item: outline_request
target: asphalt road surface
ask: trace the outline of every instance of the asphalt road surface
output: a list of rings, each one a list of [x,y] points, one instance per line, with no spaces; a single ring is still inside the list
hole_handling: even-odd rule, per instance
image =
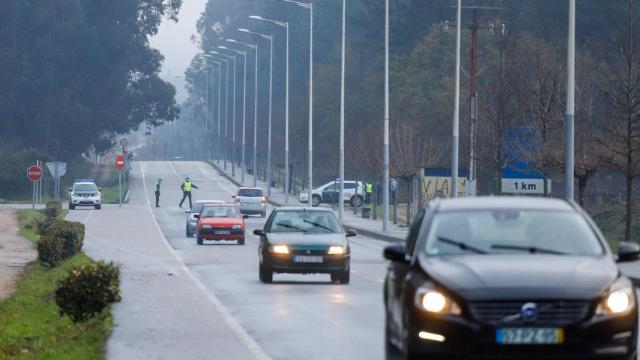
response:
[[[115,330],[107,348],[108,358],[217,358],[332,359],[383,359],[383,316],[382,287],[386,264],[382,257],[382,249],[387,243],[361,236],[352,239],[351,280],[349,286],[329,283],[329,275],[300,275],[274,274],[274,284],[262,284],[258,279],[258,239],[252,234],[253,230],[262,227],[265,220],[258,217],[247,219],[246,244],[205,242],[205,246],[197,246],[195,238],[185,237],[185,209],[177,206],[182,195],[180,185],[187,175],[198,188],[193,190],[194,199],[218,199],[230,201],[236,187],[204,162],[137,162],[132,174],[130,203],[124,206],[104,206],[102,211],[74,211],[69,217],[87,223],[87,242],[85,249],[90,256],[100,259],[115,260],[122,265],[123,301],[114,307]],[[153,186],[159,177],[163,180],[160,208],[155,208]]]

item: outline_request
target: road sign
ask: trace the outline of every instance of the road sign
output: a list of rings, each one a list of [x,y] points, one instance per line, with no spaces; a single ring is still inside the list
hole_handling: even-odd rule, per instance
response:
[[[60,191],[61,185],[60,178],[66,174],[67,164],[63,162],[48,162],[46,164],[54,179],[54,200],[60,200],[61,196],[61,189]]]
[[[544,179],[520,178],[502,178],[502,192],[506,194],[544,194]],[[547,189],[550,194],[551,191],[551,181],[549,178],[547,181]]]
[[[43,169],[36,165],[32,165],[34,166],[29,167],[27,171],[27,176],[32,183],[41,179],[43,174]]]
[[[117,155],[116,157],[115,164],[117,169],[122,170],[124,167],[125,163],[124,156],[122,155]]]
[[[126,138],[122,138],[120,141],[120,145],[124,147],[128,145],[128,140]]]

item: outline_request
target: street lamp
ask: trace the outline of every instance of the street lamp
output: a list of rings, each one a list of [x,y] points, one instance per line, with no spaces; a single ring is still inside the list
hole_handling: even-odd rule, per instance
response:
[[[232,121],[232,151],[231,158],[232,172],[232,176],[235,176],[235,139],[236,107],[236,57],[228,55],[215,51],[211,51],[211,53],[221,56],[233,61],[233,95],[232,100],[233,104],[232,108],[233,112]],[[227,131],[227,126],[225,123],[225,138]]]
[[[225,85],[225,118],[224,137],[225,143],[223,146],[222,142],[218,142],[223,149],[222,153],[223,157],[223,169],[226,170],[227,166],[227,155],[226,144],[228,141],[227,131],[228,115],[228,95],[229,73],[229,62],[230,58],[226,56],[220,56],[219,53],[213,51],[208,54],[212,59],[214,54],[218,55],[216,58],[220,60],[225,62],[225,72],[226,76]]]
[[[269,40],[270,46],[270,64],[269,87],[269,104],[268,127],[268,142],[267,165],[267,172],[266,176],[267,184],[267,195],[271,197],[271,145],[272,123],[272,99],[273,77],[273,36],[261,33],[251,31],[247,29],[242,28],[237,31],[243,32],[261,37],[261,38]]]
[[[455,85],[454,116],[452,130],[452,147],[451,170],[452,175],[451,192],[451,197],[456,198],[458,193],[457,187],[458,183],[458,161],[459,153],[458,149],[459,143],[459,115],[460,93],[460,63],[461,31],[461,9],[462,7],[461,0],[457,1],[456,51]]]
[[[345,83],[346,61],[346,0],[343,0],[342,17],[342,23],[341,66],[341,98],[340,121],[340,141],[339,148],[340,146],[339,167],[340,186],[339,207],[339,218],[341,222],[343,220],[344,202],[341,195],[344,194],[344,158],[345,146],[344,142],[345,132]]]
[[[257,185],[257,120],[257,101],[258,79],[258,45],[251,44],[238,41],[234,39],[227,39],[226,41],[237,44],[243,45],[255,50],[255,54],[254,91],[254,127],[253,150],[253,186],[256,187]],[[243,160],[244,158],[244,147],[243,149]],[[243,140],[244,138],[244,132],[243,134]]]
[[[389,37],[389,0],[385,0],[385,76],[384,85],[385,89],[384,118],[384,135],[383,154],[384,158],[383,173],[383,231],[388,231],[389,209],[389,116]]]
[[[289,23],[284,21],[280,21],[263,18],[259,16],[250,16],[251,19],[262,21],[271,23],[284,28],[286,31],[286,70],[285,99],[286,97],[285,106],[285,162],[284,166],[285,168],[284,198],[285,206],[289,201],[289,176],[290,178],[289,169]]]
[[[218,46],[218,48],[236,53],[243,56],[244,73],[243,86],[243,107],[242,130],[242,136],[241,175],[241,182],[244,186],[245,178],[245,135],[246,113],[246,96],[247,74],[246,51],[242,51],[225,47],[226,46]],[[236,128],[234,123],[234,129]]]
[[[313,185],[312,178],[313,172],[312,168],[313,160],[313,3],[305,3],[293,0],[279,0],[284,2],[291,3],[309,10],[310,14],[310,35],[309,58],[310,63],[309,68],[309,128],[308,151],[308,189],[308,206],[312,207],[312,193]]]
[[[566,131],[566,143],[565,196],[567,200],[574,201],[574,137],[575,85],[575,15],[576,7],[575,0],[569,0],[569,20],[568,43],[568,54],[567,58],[568,64],[567,91],[567,95],[566,114],[567,118]]]

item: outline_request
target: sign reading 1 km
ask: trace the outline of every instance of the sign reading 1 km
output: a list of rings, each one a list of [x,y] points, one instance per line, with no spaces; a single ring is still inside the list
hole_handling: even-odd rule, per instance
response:
[[[27,172],[27,176],[32,183],[41,179],[43,174],[43,169],[37,165],[33,165],[28,168]]]
[[[118,170],[122,170],[124,166],[124,156],[122,155],[117,155],[116,158],[115,163],[116,167]]]

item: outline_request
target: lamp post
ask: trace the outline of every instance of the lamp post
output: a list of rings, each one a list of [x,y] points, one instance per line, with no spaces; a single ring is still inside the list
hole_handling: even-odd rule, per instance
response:
[[[567,89],[567,95],[566,114],[567,118],[566,129],[566,143],[565,196],[567,200],[574,200],[574,137],[575,85],[575,15],[576,7],[575,0],[569,0],[569,20],[568,43],[568,54],[567,58],[568,64]]]
[[[269,104],[268,127],[267,166],[266,181],[267,179],[267,195],[271,197],[271,145],[272,123],[272,100],[273,78],[273,36],[266,34],[251,31],[247,29],[242,28],[237,31],[243,32],[261,37],[261,38],[269,40],[270,48],[270,64],[269,87]]]
[[[285,205],[289,204],[289,176],[290,178],[289,169],[289,23],[284,21],[280,21],[259,17],[261,16],[250,16],[251,19],[267,22],[271,23],[284,28],[286,32],[286,59],[285,102],[285,161],[284,168],[285,166],[284,199]]]
[[[253,149],[253,186],[256,187],[257,185],[257,120],[258,119],[257,115],[258,75],[258,44],[251,44],[242,42],[232,39],[227,39],[228,42],[234,43],[246,46],[254,50],[255,51],[254,90],[254,126]],[[244,133],[243,136],[244,139]]]
[[[461,9],[462,7],[461,0],[457,0],[456,50],[455,88],[454,112],[454,116],[452,130],[452,148],[451,171],[452,175],[451,190],[451,197],[457,197],[458,189],[457,191],[458,179],[458,160],[459,154],[458,150],[459,140],[459,113],[460,91],[460,66],[461,20]]]
[[[309,66],[309,120],[308,159],[308,206],[312,207],[312,193],[313,185],[312,187],[313,165],[313,3],[306,3],[293,0],[279,0],[286,2],[291,3],[309,10],[310,18],[310,35],[309,58],[310,63]]]
[[[341,97],[340,104],[341,102],[340,117],[340,145],[339,166],[340,188],[340,194],[338,198],[339,206],[339,219],[343,221],[344,203],[342,197],[344,193],[344,156],[345,146],[344,142],[345,132],[345,84],[346,62],[346,0],[343,0],[342,7],[342,23],[341,70]]]
[[[218,95],[217,118],[217,136],[218,140],[217,147],[217,162],[219,163],[220,152],[221,144],[221,92],[221,65],[222,65],[220,61],[213,62],[218,66],[218,90],[217,95]]]
[[[232,101],[233,103],[232,108],[233,112],[232,119],[232,146],[231,158],[232,172],[232,176],[235,176],[235,134],[236,112],[236,57],[228,55],[215,51],[211,51],[211,53],[221,56],[233,61],[233,94]],[[227,126],[225,123],[225,138],[227,133]]]
[[[244,185],[245,181],[245,135],[246,113],[246,94],[247,76],[247,72],[246,51],[242,51],[229,48],[223,46],[219,46],[218,48],[230,51],[238,54],[243,56],[243,74],[243,105],[242,128],[242,136],[241,159],[241,164],[240,162],[241,170],[241,184]]]
[[[223,169],[226,170],[227,166],[227,154],[226,150],[227,136],[228,108],[228,94],[229,72],[229,58],[225,56],[221,56],[216,52],[211,52],[205,55],[206,58],[211,59],[217,58],[220,62],[224,61],[225,65],[226,80],[225,83],[225,120],[224,135],[225,145],[223,145],[221,140],[220,121],[220,115],[219,117],[218,127],[219,141],[219,145],[224,151],[222,152],[223,160]],[[220,101],[220,95],[221,81],[219,81],[219,103]],[[218,113],[220,114],[220,105],[218,108]],[[221,73],[220,75],[219,75],[221,80]]]

